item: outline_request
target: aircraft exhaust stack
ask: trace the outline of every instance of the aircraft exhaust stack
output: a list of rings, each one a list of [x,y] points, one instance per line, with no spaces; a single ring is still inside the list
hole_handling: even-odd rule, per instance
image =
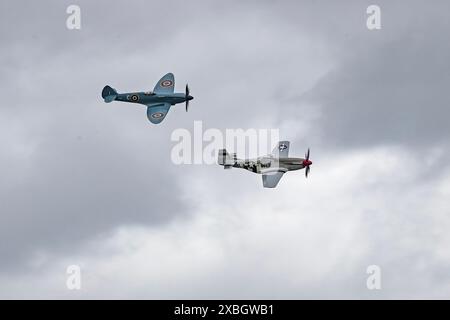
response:
[[[118,94],[116,90],[108,85],[104,87],[102,91],[102,96],[105,102],[108,103],[113,101],[117,98]]]

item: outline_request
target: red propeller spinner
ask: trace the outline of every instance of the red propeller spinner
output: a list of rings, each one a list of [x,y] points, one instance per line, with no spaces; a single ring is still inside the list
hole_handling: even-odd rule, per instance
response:
[[[306,155],[305,153],[305,158],[302,163],[305,168],[305,177],[307,178],[309,174],[310,170],[310,166],[312,163],[313,162],[309,160],[310,153],[310,149],[308,148]]]

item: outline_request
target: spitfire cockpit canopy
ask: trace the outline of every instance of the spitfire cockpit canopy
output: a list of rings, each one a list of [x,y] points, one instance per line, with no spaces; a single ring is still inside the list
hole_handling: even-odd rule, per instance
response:
[[[144,92],[144,95],[152,96],[156,94],[152,91],[146,91],[148,92]]]

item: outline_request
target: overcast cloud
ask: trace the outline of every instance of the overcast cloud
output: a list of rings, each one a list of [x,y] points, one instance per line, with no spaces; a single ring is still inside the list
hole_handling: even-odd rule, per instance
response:
[[[0,5],[0,91],[2,95],[0,110],[0,298],[450,298],[450,204],[449,128],[450,82],[448,1],[347,1],[343,3],[319,1],[189,1],[130,1],[125,2],[81,1],[82,30],[69,31],[65,26],[69,1],[3,1]],[[174,165],[171,160],[171,133],[179,127],[192,131],[194,120],[202,120],[204,128],[280,129],[280,138],[291,141],[290,155],[299,157],[311,146],[313,166],[307,181],[302,171],[287,173],[276,189],[262,189],[261,177],[241,170],[227,170],[215,165]],[[181,105],[173,107],[163,123],[157,126],[148,123],[144,107],[117,103],[105,104],[99,94],[106,83],[122,92],[153,89],[155,83],[166,72],[173,72],[178,93],[188,81],[194,98],[188,114]],[[66,287],[66,266],[74,264],[82,267],[82,291],[69,291]],[[381,6],[382,30],[370,31],[366,28],[366,7],[372,3]],[[367,266],[376,264],[382,268],[382,290],[367,290]]]

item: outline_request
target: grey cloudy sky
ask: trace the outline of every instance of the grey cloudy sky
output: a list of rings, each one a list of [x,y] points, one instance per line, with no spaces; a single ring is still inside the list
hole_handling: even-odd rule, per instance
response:
[[[450,177],[449,154],[450,57],[448,1],[401,1],[189,1],[132,1],[76,1],[81,8],[82,30],[69,31],[66,27],[66,9],[73,1],[3,1],[0,5],[0,90],[2,97],[0,108],[0,298],[446,298],[450,297]],[[171,160],[171,133],[178,128],[193,129],[193,120],[202,120],[204,128],[280,128],[280,137],[291,141],[291,156],[302,156],[308,146],[312,149],[311,179],[305,180],[303,172],[287,173],[276,189],[263,189],[259,175],[207,165],[174,165]],[[161,126],[148,124],[144,108],[118,103],[104,104],[99,94],[106,83],[121,91],[150,90],[166,71],[175,73],[177,92],[188,82],[195,97],[187,114],[182,106],[174,106]],[[74,264],[82,266],[82,291],[69,291],[66,287],[66,266]],[[382,290],[372,292],[366,288],[366,267],[375,264],[382,268]],[[372,3],[381,6],[382,30],[370,31],[366,28],[366,7]]]

